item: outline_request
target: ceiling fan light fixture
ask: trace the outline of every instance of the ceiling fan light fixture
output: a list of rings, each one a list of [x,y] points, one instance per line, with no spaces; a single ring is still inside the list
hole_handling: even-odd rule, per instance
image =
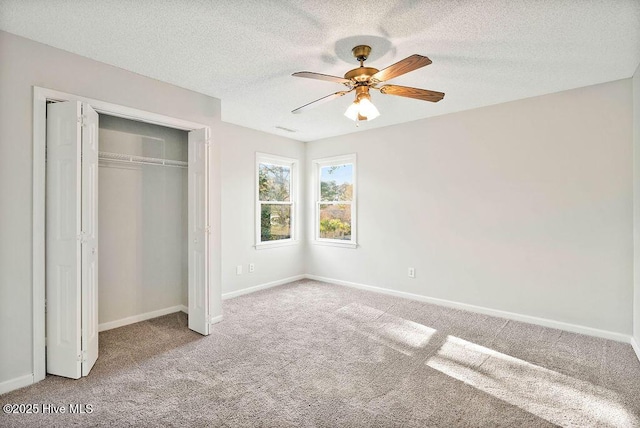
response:
[[[348,108],[344,114],[348,118],[354,121],[360,121],[364,120],[369,121],[377,118],[380,114],[378,110],[369,99],[364,97],[357,100],[353,102]]]
[[[363,85],[355,88],[356,92],[356,98],[353,104],[351,104],[345,113],[345,116],[354,121],[369,121],[374,119],[380,115],[378,110],[370,100],[369,87]]]

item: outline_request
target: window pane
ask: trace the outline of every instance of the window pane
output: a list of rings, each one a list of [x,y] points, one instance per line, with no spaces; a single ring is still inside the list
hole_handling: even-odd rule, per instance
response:
[[[273,204],[267,204],[263,203],[261,206],[261,242],[285,239],[291,238],[291,205]]]
[[[320,204],[320,238],[328,239],[351,240],[351,205],[324,204]]]
[[[259,166],[259,199],[262,201],[290,201],[290,178],[291,168],[287,166],[282,166],[260,163]]]
[[[353,164],[346,164],[344,165],[338,165],[323,167],[320,170],[320,187],[321,201],[352,201],[353,191]]]

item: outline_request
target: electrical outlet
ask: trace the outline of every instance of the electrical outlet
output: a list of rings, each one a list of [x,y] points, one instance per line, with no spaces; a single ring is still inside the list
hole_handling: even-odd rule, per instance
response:
[[[415,278],[415,269],[413,267],[409,267],[408,270],[408,276],[411,278]]]
[[[242,275],[242,265],[237,265],[236,270],[236,274],[238,275]]]
[[[255,267],[254,263],[250,263],[248,266],[248,269],[249,273],[253,273],[255,271]]]

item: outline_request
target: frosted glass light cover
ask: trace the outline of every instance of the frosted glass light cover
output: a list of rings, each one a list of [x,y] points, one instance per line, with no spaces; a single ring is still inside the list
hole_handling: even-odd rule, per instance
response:
[[[354,101],[348,108],[344,114],[345,116],[354,121],[356,121],[358,117],[359,107],[358,103]]]
[[[357,101],[350,105],[346,111],[345,116],[352,120],[357,121],[360,116],[360,118],[365,117],[367,121],[373,120],[380,115],[378,109],[372,104],[368,98],[364,98],[359,101]]]
[[[361,116],[365,116],[368,121],[372,120],[379,116],[380,114],[378,110],[368,99],[365,98],[360,101],[359,106],[359,112]]]

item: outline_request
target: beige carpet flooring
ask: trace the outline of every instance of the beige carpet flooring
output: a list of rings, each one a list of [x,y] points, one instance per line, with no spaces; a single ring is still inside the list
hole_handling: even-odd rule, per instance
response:
[[[89,376],[77,381],[48,375],[41,383],[0,396],[0,403],[91,404],[92,414],[0,415],[0,427],[46,426],[51,427],[85,426],[276,427],[302,426],[307,427],[546,427],[550,426],[627,427],[640,426],[640,365],[630,345],[313,281],[303,281],[224,301],[224,321],[215,325],[212,334],[206,338],[186,329],[186,315],[179,313],[100,333],[100,357]]]

